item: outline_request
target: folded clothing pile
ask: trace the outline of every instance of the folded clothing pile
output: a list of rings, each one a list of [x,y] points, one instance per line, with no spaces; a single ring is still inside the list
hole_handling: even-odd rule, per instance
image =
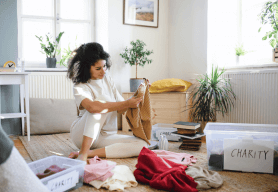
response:
[[[95,157],[89,160],[89,164],[85,165],[84,172],[84,182],[89,184],[93,186],[98,189],[103,188],[105,188],[112,191],[114,190],[119,191],[124,191],[125,188],[132,187],[136,187],[138,184],[131,170],[125,165],[117,165],[116,162],[105,160],[100,159],[97,155]]]

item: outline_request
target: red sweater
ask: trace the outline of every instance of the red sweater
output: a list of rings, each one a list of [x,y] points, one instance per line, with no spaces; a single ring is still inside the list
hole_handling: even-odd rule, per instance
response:
[[[187,167],[162,158],[157,156],[154,152],[144,147],[141,151],[138,158],[138,162],[136,166],[137,169],[134,171],[134,175],[137,181],[141,183],[148,184],[153,188],[158,189],[166,190],[170,191],[181,192],[187,191],[188,192],[195,192],[199,191],[196,188],[197,184],[191,176],[185,174],[185,170]]]

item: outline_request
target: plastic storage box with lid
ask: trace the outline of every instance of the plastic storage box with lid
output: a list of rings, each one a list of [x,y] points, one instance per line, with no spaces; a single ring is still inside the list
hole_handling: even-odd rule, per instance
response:
[[[159,140],[160,133],[161,134],[165,134],[167,139],[167,140],[172,141],[180,141],[180,137],[173,136],[172,137],[171,132],[173,132],[177,131],[177,128],[174,128],[174,124],[166,124],[162,123],[158,123],[152,126],[152,138],[150,139],[155,140]]]
[[[77,159],[72,159],[64,157],[56,156],[50,156],[27,164],[30,168],[35,174],[42,173],[48,168],[53,165],[56,165],[61,168],[66,168],[66,169],[62,171],[41,179],[39,180],[52,192],[59,192],[66,191],[79,188],[83,185],[84,173],[84,167],[86,163],[85,161],[75,160]]]
[[[231,170],[249,172],[253,172],[272,173],[278,176],[278,125],[270,124],[247,124],[225,123],[207,123],[204,132],[206,136],[206,141],[208,164],[209,169],[218,171],[225,170]]]

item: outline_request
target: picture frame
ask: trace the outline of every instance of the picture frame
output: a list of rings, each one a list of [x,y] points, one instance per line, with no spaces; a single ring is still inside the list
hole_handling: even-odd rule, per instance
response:
[[[123,24],[128,25],[138,26],[149,27],[158,28],[159,14],[159,0],[123,0]]]

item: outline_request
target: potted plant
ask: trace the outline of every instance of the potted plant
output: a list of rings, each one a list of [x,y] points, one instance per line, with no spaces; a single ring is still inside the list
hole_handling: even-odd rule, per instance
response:
[[[273,49],[273,60],[275,63],[275,52],[278,52],[278,40],[277,36],[278,28],[278,11],[277,13],[278,7],[278,1],[273,1],[275,2],[269,1],[265,3],[261,12],[259,15],[260,19],[262,25],[269,24],[270,24],[271,28],[271,30],[267,32],[266,33],[262,40],[267,40],[269,37],[270,41],[269,42]],[[258,31],[259,32],[260,32],[262,27],[260,27]]]
[[[243,45],[238,45],[238,47],[237,45],[235,49],[236,55],[236,64],[239,65],[240,63],[240,57],[243,56],[249,52],[247,51],[243,48]]]
[[[63,52],[64,53],[61,58],[60,61],[56,62],[59,64],[62,66],[62,65],[66,67],[67,67],[68,63],[68,62],[73,56],[73,52],[70,48],[70,47],[69,45],[67,49],[65,48]]]
[[[144,46],[146,45],[143,41],[139,40],[134,41],[136,42],[132,41],[130,43],[132,47],[130,48],[125,48],[124,52],[119,55],[123,58],[124,58],[124,62],[130,64],[131,66],[135,65],[136,67],[136,78],[131,78],[130,81],[130,92],[135,92],[140,84],[145,81],[144,80],[143,78],[137,78],[137,67],[138,65],[144,67],[144,66],[147,62],[148,64],[152,63],[152,59],[149,59],[146,57],[153,53],[153,51],[145,50],[144,51]]]
[[[207,122],[210,121],[215,122],[217,113],[221,113],[223,116],[230,111],[234,105],[234,101],[236,100],[236,96],[231,87],[229,79],[226,79],[220,76],[226,71],[223,68],[220,72],[217,66],[214,70],[212,65],[212,71],[210,75],[206,74],[201,77],[197,80],[198,84],[194,86],[190,94],[189,99],[190,103],[188,109],[190,110],[189,114],[192,121],[195,122],[201,122],[201,132],[202,132]]]
[[[35,35],[39,40],[40,41],[41,49],[41,53],[46,54],[46,62],[47,68],[56,68],[56,54],[58,55],[60,53],[60,49],[58,49],[58,46],[61,38],[64,32],[60,32],[58,36],[54,39],[56,40],[52,42],[50,37],[48,33],[48,35],[46,35],[46,41],[45,43],[42,36],[39,36],[41,37]]]

